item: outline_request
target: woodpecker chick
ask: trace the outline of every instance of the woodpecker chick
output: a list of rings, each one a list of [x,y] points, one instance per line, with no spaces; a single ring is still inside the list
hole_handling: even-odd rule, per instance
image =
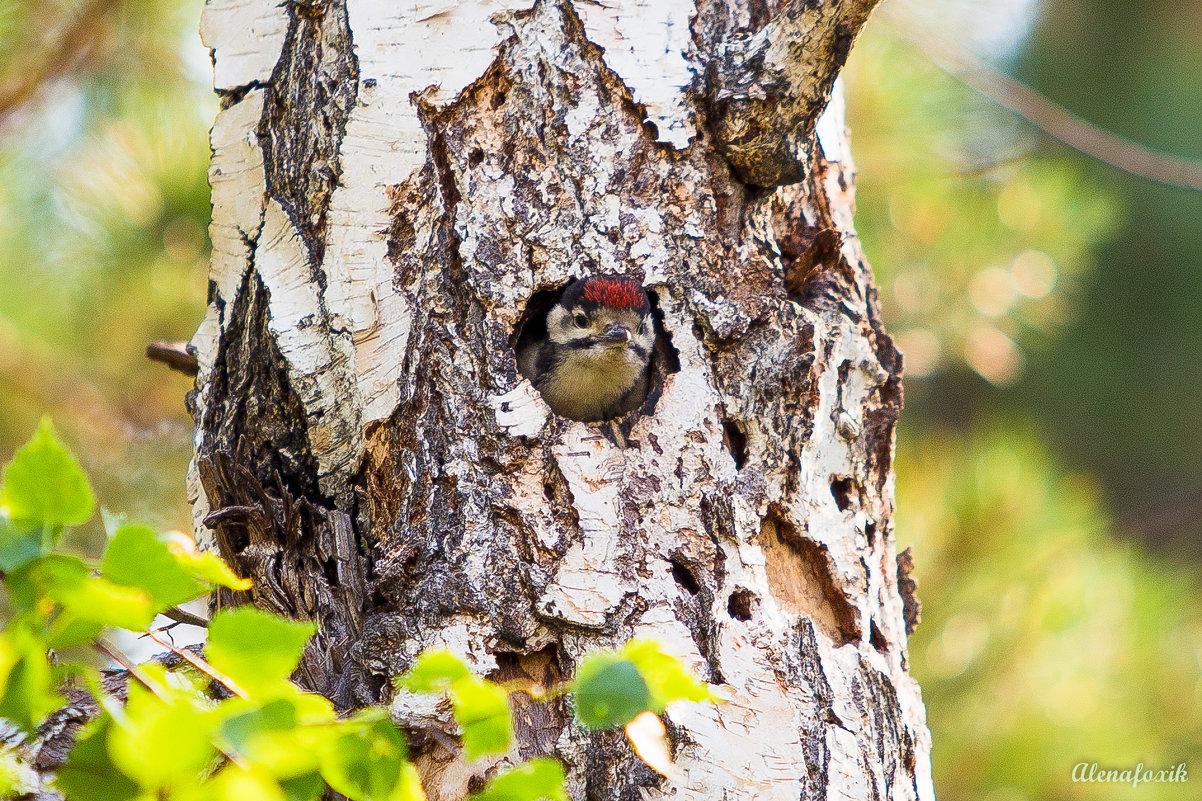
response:
[[[647,396],[650,379],[650,357],[656,339],[648,296],[637,280],[621,276],[599,275],[573,281],[546,316],[546,337],[535,337],[520,347],[518,355],[519,370],[532,382],[555,413],[575,420],[590,421],[608,420],[640,407]]]

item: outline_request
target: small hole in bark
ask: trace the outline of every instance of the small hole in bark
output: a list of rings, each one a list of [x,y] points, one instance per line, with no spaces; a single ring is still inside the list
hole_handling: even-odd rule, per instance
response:
[[[870,624],[870,642],[877,651],[884,653],[888,651],[888,642],[874,621]]]
[[[468,161],[469,167],[473,168],[479,165],[484,160],[484,154],[482,148],[475,148],[470,151]]]
[[[691,595],[696,595],[700,589],[700,585],[689,569],[676,560],[672,560],[671,565],[671,570],[674,580]]]
[[[840,511],[846,511],[851,507],[852,501],[852,494],[854,490],[854,481],[850,478],[836,478],[831,481],[830,487],[831,493]]]
[[[725,443],[732,456],[737,470],[741,470],[746,463],[748,454],[747,445],[747,437],[740,424],[727,418],[723,423],[725,435]]]
[[[505,90],[499,90],[494,95],[491,102],[491,106],[494,111],[504,105],[507,99],[507,94]]]
[[[728,613],[731,618],[745,622],[751,620],[752,616],[753,605],[757,598],[753,592],[744,588],[738,588],[728,597]]]
[[[870,546],[874,546],[876,541],[876,523],[867,523],[865,529],[865,534]]]
[[[613,244],[617,244],[620,240],[621,235],[619,230],[617,228],[613,228],[608,231],[607,236],[608,240]]]

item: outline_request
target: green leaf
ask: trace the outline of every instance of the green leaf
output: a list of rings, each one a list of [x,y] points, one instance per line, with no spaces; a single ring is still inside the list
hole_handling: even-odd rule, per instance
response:
[[[493,683],[473,676],[464,660],[447,650],[430,650],[421,654],[409,671],[397,679],[398,688],[415,692],[438,692],[449,691],[456,719],[462,730],[462,738],[467,758],[471,760],[486,754],[504,752],[508,749],[512,734],[511,716],[507,692]]]
[[[153,530],[145,526],[125,524],[116,530],[107,546],[102,563],[102,576],[117,584],[145,589],[153,602],[157,612],[203,595],[208,591],[208,586],[195,578],[181,565],[179,560]]]
[[[607,652],[590,654],[582,661],[572,684],[575,697],[576,714],[582,725],[594,730],[623,726],[642,712],[649,709],[652,699],[647,685],[636,666],[628,660]]]
[[[409,766],[404,736],[390,721],[385,719],[363,723],[352,721],[340,726],[336,736],[320,754],[322,775],[332,788],[353,801],[388,801],[405,798],[400,792],[406,785],[405,772]]]
[[[211,742],[211,727],[214,717],[200,707],[186,693],[168,690],[164,669],[157,665],[143,665],[142,670],[149,680],[155,682],[162,698],[135,682],[130,682],[124,714],[109,731],[107,739],[109,752],[115,766],[145,789],[170,788],[184,782],[195,782],[197,775],[218,755]]]
[[[63,606],[75,619],[136,630],[144,630],[153,620],[154,612],[147,594],[140,589],[116,585],[103,578],[92,576],[90,568],[79,558],[62,554],[51,554],[32,561],[8,576],[14,603],[20,607],[31,608],[41,600],[48,599]]]
[[[70,752],[68,762],[56,771],[56,784],[69,801],[129,801],[140,793],[136,783],[118,769],[111,760],[106,745],[112,720],[107,714],[103,714],[86,725]]]
[[[466,758],[470,761],[487,754],[502,753],[508,750],[512,735],[512,724],[508,692],[494,683],[470,675],[457,681],[451,687],[451,696],[455,717],[461,728]]]
[[[69,611],[63,610],[54,619],[47,636],[46,645],[52,649],[62,649],[91,643],[98,637],[104,628],[103,624],[90,620],[82,620]]]
[[[219,726],[224,752],[240,754],[242,761],[263,767],[278,779],[289,779],[311,774],[318,770],[320,752],[326,748],[332,735],[330,727],[316,724],[328,724],[336,721],[336,715],[327,698],[299,692],[270,701],[263,706],[227,717]]]
[[[213,666],[231,678],[242,688],[253,695],[269,691],[287,683],[288,678],[298,665],[305,645],[316,628],[313,624],[290,621],[249,607],[241,607],[217,613],[210,622],[205,652]]]
[[[34,632],[37,623],[26,617],[18,617],[12,621],[7,629],[0,633],[0,715],[26,731],[31,731],[50,713],[61,705],[62,699],[58,694],[46,651],[46,645]]]
[[[247,767],[231,764],[223,768],[210,783],[211,791],[210,797],[217,801],[287,801],[287,796],[279,781],[261,766],[251,765]]]
[[[568,801],[568,796],[564,787],[565,775],[562,765],[556,760],[548,758],[534,758],[500,775],[488,782],[483,790],[469,797],[469,801],[537,801],[542,798],[551,801]]]
[[[469,668],[462,658],[447,650],[437,649],[423,652],[408,672],[399,677],[396,682],[399,687],[420,693],[440,692],[449,689],[454,683],[471,675]]]
[[[168,548],[182,569],[195,579],[208,584],[214,584],[236,590],[247,590],[254,584],[251,580],[238,577],[229,566],[217,554],[207,551],[200,551],[191,537],[180,532],[169,533],[164,539]]]
[[[658,713],[663,711],[666,705],[678,700],[699,701],[709,701],[715,699],[707,684],[693,676],[679,659],[664,652],[660,644],[652,639],[636,639],[626,644],[619,653],[636,667],[647,686],[651,699],[651,710]]]
[[[46,544],[40,526],[18,523],[0,515],[0,570],[10,572],[43,554]]]
[[[59,440],[49,418],[43,418],[37,431],[28,443],[18,450],[4,470],[0,494],[0,507],[12,520],[54,525],[73,525],[85,522],[91,515],[96,502],[87,478],[72,454]]]
[[[314,772],[281,781],[280,785],[288,801],[318,801],[325,789],[326,785],[319,772]]]

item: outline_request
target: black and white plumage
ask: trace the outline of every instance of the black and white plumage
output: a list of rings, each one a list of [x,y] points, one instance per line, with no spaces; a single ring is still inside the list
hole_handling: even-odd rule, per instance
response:
[[[546,333],[519,343],[518,360],[520,372],[530,380],[556,414],[580,421],[605,421],[639,408],[647,396],[650,380],[650,364],[656,336],[648,296],[637,279],[600,274],[573,281],[546,314]]]

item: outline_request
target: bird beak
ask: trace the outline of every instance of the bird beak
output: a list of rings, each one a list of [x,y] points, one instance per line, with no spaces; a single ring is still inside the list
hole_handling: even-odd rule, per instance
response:
[[[606,327],[604,338],[608,343],[624,345],[628,343],[631,339],[631,333],[626,327],[618,324],[613,324]]]

